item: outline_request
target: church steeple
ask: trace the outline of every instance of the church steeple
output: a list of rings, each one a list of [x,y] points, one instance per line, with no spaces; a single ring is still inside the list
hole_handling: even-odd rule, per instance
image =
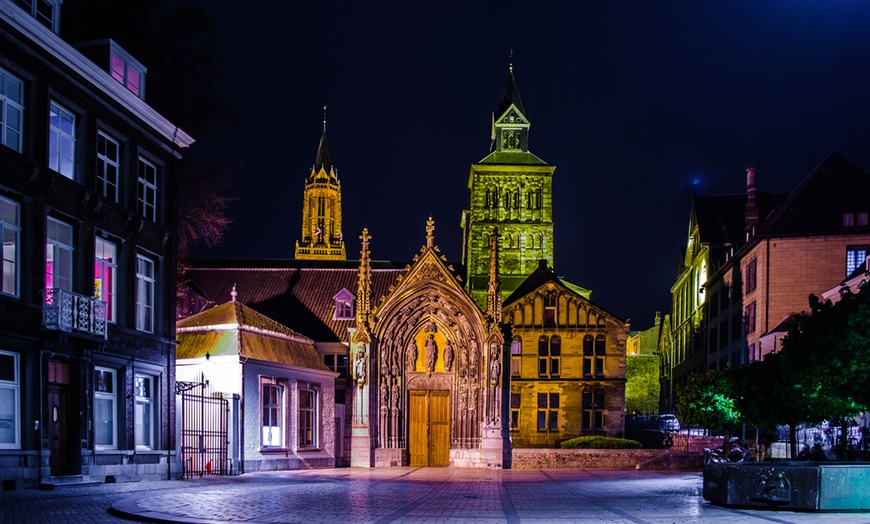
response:
[[[295,258],[302,260],[346,260],[345,248],[341,228],[342,217],[341,202],[341,187],[337,172],[332,163],[326,132],[326,106],[324,106],[323,129],[311,171],[305,182],[303,201],[302,231],[301,240],[296,242]]]
[[[499,104],[493,115],[493,141],[490,152],[498,151],[513,152],[528,151],[528,133],[530,125],[526,112],[523,106],[513,73],[513,64],[510,64],[508,78]]]

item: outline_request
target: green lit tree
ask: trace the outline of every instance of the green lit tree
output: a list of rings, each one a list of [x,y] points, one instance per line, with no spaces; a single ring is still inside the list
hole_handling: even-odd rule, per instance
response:
[[[710,371],[703,375],[691,375],[686,382],[677,388],[677,411],[682,421],[688,424],[696,424],[711,431],[732,434],[739,423],[740,419],[732,392],[731,382],[729,378],[730,370],[720,371]]]

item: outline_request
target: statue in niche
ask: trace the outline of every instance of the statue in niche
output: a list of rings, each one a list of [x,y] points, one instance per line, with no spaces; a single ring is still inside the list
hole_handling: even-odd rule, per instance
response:
[[[490,371],[490,382],[493,387],[498,387],[500,380],[501,367],[499,357],[500,357],[499,350],[498,346],[494,345],[492,347],[492,353]]]
[[[365,352],[362,344],[360,344],[356,356],[354,367],[357,384],[362,387],[366,382],[366,378],[367,364],[365,356]]]
[[[397,411],[399,408],[399,390],[396,382],[394,381],[391,388],[391,404],[394,411]]]
[[[475,384],[471,382],[469,389],[469,402],[468,409],[472,410],[476,409],[477,400],[478,392]]]
[[[473,367],[477,366],[479,354],[478,353],[478,345],[475,339],[471,339],[469,346],[469,365]]]
[[[448,372],[452,371],[452,367],[455,355],[454,349],[452,344],[448,338],[444,351],[444,370]]]
[[[431,333],[437,332],[437,326],[435,322],[433,321],[428,321],[424,326],[424,331]]]
[[[380,394],[380,407],[381,411],[386,411],[389,409],[388,402],[389,398],[389,394],[388,379],[384,378],[381,385]]]
[[[382,375],[386,375],[388,371],[388,361],[389,357],[388,352],[388,348],[385,344],[381,349],[380,355],[381,359],[381,365],[380,367]]]
[[[459,409],[464,410],[468,408],[467,401],[467,394],[466,385],[464,381],[460,386],[459,395]]]
[[[425,351],[426,365],[425,370],[431,373],[435,368],[435,364],[437,357],[437,344],[434,338],[434,334],[430,333],[427,337],[424,345],[425,347]]]
[[[410,340],[406,350],[406,371],[416,371],[416,364],[418,351],[417,348],[416,343],[413,339]]]

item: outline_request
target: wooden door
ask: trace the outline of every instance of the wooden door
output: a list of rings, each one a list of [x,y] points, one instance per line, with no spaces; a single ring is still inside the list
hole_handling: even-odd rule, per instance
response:
[[[68,475],[76,473],[75,468],[76,463],[70,451],[73,447],[70,442],[74,435],[72,431],[71,417],[69,411],[69,402],[70,391],[68,386],[51,384],[48,387],[48,423],[48,429],[50,456],[49,462],[51,476],[58,476]]]
[[[433,466],[445,467],[449,465],[449,438],[450,434],[449,399],[449,391],[442,391],[410,390],[409,395],[409,443],[410,465],[422,467]]]

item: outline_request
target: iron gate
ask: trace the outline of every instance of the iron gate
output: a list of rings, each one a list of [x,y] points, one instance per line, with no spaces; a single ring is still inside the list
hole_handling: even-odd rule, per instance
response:
[[[177,389],[182,395],[182,421],[181,425],[183,476],[187,478],[206,475],[227,475],[228,441],[227,435],[228,401],[221,393],[212,391],[207,382],[203,383],[177,382]]]

